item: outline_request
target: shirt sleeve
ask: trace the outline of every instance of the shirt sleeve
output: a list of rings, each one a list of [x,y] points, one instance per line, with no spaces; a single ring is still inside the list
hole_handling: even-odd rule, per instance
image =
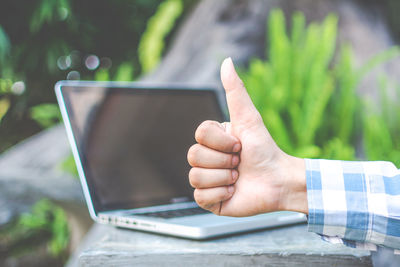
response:
[[[308,218],[308,229],[322,236],[324,240],[334,243],[342,243],[349,246],[375,250],[377,245],[395,249],[396,254],[400,252],[400,172],[391,162],[359,162],[313,159],[306,159],[307,192],[309,213]]]

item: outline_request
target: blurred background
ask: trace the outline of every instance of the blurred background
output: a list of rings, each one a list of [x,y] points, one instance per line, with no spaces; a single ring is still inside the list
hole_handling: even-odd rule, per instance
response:
[[[220,88],[218,73],[220,61],[227,56],[232,56],[253,100],[275,140],[288,153],[302,157],[353,160],[388,160],[400,167],[400,52],[398,45],[400,41],[399,0],[364,1],[358,0],[313,1],[307,0],[225,0],[221,1],[199,0],[85,0],[1,0],[0,5],[0,153],[0,251],[0,266],[63,266],[90,226],[90,220],[75,210],[86,212],[76,174],[76,170],[60,123],[61,119],[53,89],[58,80],[94,80],[178,82],[190,82],[196,84],[212,84]],[[58,147],[63,147],[62,153],[56,151]],[[85,218],[73,221],[74,216]]]

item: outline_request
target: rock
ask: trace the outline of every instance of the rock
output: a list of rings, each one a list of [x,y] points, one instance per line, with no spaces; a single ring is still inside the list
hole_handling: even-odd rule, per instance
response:
[[[47,245],[39,242],[35,250],[27,252],[22,255],[8,255],[4,258],[0,256],[0,266],[5,267],[23,267],[27,266],[32,267],[42,267],[44,266],[59,267],[63,266],[63,261],[59,258],[54,257],[49,255],[47,251]]]
[[[75,264],[66,266],[83,266],[87,267],[104,266],[242,266],[372,266],[370,252],[362,250],[353,249],[340,245],[333,245],[321,240],[319,236],[309,232],[305,224],[277,228],[214,239],[201,241],[196,241],[117,228],[110,226],[96,224],[92,227],[83,245],[87,245]]]
[[[65,131],[63,126],[59,125],[51,129],[42,132],[26,140],[7,151],[0,156],[0,215],[0,226],[9,223],[16,215],[29,210],[32,204],[43,198],[48,198],[58,203],[62,203],[70,205],[77,205],[84,207],[83,193],[78,180],[73,176],[62,171],[60,165],[70,154],[70,150]]]
[[[0,201],[0,227],[3,225],[5,225],[12,221],[14,216],[15,216],[15,212],[13,212],[13,209],[9,207],[9,203],[7,202],[5,198],[1,198]]]
[[[396,267],[400,266],[400,255],[397,254],[397,255],[393,253],[393,250],[387,248],[381,247],[379,247],[377,251],[371,253],[371,257],[373,265],[374,266]]]
[[[59,125],[42,132],[20,143],[4,153],[0,157],[0,228],[5,225],[10,223],[19,215],[23,212],[29,211],[32,205],[42,198],[48,198],[63,208],[67,215],[70,235],[70,242],[69,247],[70,251],[74,251],[93,222],[90,218],[85,204],[82,190],[78,179],[62,170],[60,165],[71,153],[65,130],[63,125]]]
[[[55,202],[64,209],[67,215],[70,235],[69,249],[73,252],[93,222],[89,218],[81,187],[77,178],[61,170],[60,164],[70,155],[70,148],[63,125],[59,125],[42,132],[22,142],[0,155],[0,228],[12,222],[20,213],[29,211],[32,205],[42,198],[47,198]],[[48,254],[46,245],[42,244],[37,250],[22,254],[17,257],[6,253],[5,257],[0,257],[0,266],[62,266],[62,261]],[[38,244],[47,238],[44,237],[42,241],[38,240]]]

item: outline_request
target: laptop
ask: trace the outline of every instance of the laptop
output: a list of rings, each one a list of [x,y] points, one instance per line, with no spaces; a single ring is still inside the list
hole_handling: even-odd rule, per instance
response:
[[[202,239],[265,228],[297,223],[305,221],[305,214],[290,212],[277,212],[242,218],[237,218],[218,216],[200,208],[193,199],[193,191],[188,180],[189,167],[186,157],[189,147],[195,143],[194,136],[195,129],[204,120],[227,121],[226,102],[216,89],[171,84],[167,85],[140,83],[100,82],[78,81],[60,81],[54,86],[77,168],[90,215],[96,222],[134,229],[193,239]]]

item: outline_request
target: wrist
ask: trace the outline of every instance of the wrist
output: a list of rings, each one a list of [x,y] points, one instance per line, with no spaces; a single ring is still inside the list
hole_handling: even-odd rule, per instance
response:
[[[279,210],[292,211],[308,214],[307,188],[306,183],[306,176],[305,163],[304,159],[295,157],[286,154],[282,161],[282,165],[284,172],[284,177],[282,186],[281,190]]]

